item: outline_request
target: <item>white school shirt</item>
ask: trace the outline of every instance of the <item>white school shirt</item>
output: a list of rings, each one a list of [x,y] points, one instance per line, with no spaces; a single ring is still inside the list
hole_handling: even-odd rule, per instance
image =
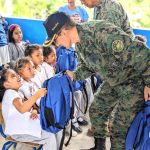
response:
[[[7,89],[3,97],[2,104],[2,114],[4,119],[5,127],[5,131],[4,131],[6,135],[12,135],[25,134],[34,136],[39,137],[41,136],[41,132],[40,121],[39,119],[33,120],[30,119],[31,112],[26,112],[22,114],[17,110],[13,104],[14,99],[16,98],[20,98],[21,101],[22,99],[22,98],[18,92],[18,91],[13,90],[11,89]],[[36,128],[36,133],[35,131]]]
[[[19,92],[23,94],[26,100],[27,99],[28,99],[38,91],[39,89],[38,85],[34,82],[32,81],[27,81],[23,80],[22,82],[22,86],[19,88]],[[38,107],[39,106],[40,100],[40,98],[39,98],[36,103],[37,103]]]
[[[43,67],[45,71],[46,77],[48,79],[54,76],[55,74],[54,68],[52,66],[45,62],[43,62],[42,67]]]
[[[40,69],[40,71],[39,71],[35,69],[35,76],[30,80],[36,83],[39,88],[41,88],[44,81],[47,79],[45,71],[43,67],[41,66],[43,65],[39,65]]]

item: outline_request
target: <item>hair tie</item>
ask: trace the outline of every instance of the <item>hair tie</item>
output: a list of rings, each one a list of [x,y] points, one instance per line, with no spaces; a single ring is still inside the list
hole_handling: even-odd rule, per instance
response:
[[[17,27],[21,28],[20,27],[20,26],[16,24],[13,24],[9,26],[9,30],[11,31],[15,29]]]

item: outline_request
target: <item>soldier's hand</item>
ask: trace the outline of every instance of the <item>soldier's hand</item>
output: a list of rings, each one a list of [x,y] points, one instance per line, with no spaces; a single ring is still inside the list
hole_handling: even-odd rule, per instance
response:
[[[144,92],[144,97],[145,101],[148,100],[150,100],[150,88],[146,86],[145,85]]]

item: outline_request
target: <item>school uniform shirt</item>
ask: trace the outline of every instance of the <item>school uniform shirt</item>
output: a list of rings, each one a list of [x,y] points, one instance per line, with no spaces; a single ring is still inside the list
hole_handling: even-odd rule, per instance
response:
[[[35,76],[30,80],[37,84],[38,88],[41,88],[44,81],[47,79],[45,71],[43,67],[41,66],[43,65],[39,65],[40,71],[36,69],[35,72]]]
[[[52,66],[45,62],[43,62],[42,67],[43,67],[45,71],[46,77],[48,79],[54,76],[55,74],[55,72],[53,66]]]
[[[3,97],[2,104],[2,113],[4,120],[5,124],[6,123],[8,118],[9,110],[12,110],[10,109],[15,110],[16,109],[14,105],[13,106],[13,102],[14,98],[21,98],[22,100],[23,96],[24,95],[20,95],[17,91],[9,89],[8,91],[7,89]]]
[[[38,91],[39,89],[38,85],[34,82],[32,81],[27,81],[23,80],[22,82],[22,86],[19,88],[19,92],[24,95],[25,99],[27,100],[28,99]],[[38,105],[40,103],[40,99],[38,99],[37,102]]]
[[[13,104],[14,99],[19,97],[21,102],[23,98],[19,92],[11,89],[7,89],[3,97],[2,104],[2,114],[4,119],[5,127],[5,131],[4,131],[6,135],[17,135],[22,134],[31,135],[36,137],[40,137],[41,135],[41,128],[39,119],[33,120],[30,119],[30,117],[31,113],[29,112],[21,113],[17,110]],[[36,129],[36,133],[35,131]]]

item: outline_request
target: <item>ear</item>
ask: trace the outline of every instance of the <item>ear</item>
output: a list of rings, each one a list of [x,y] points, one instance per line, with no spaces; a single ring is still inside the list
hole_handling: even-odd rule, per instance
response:
[[[67,35],[69,30],[66,30],[64,27],[61,32],[61,35],[66,36]]]
[[[9,87],[9,82],[5,81],[3,85],[5,88],[6,89],[10,88]]]
[[[18,73],[21,77],[22,73],[22,70],[20,69],[19,68]]]
[[[46,63],[48,59],[47,55],[45,58],[44,56],[44,61],[46,61]]]

